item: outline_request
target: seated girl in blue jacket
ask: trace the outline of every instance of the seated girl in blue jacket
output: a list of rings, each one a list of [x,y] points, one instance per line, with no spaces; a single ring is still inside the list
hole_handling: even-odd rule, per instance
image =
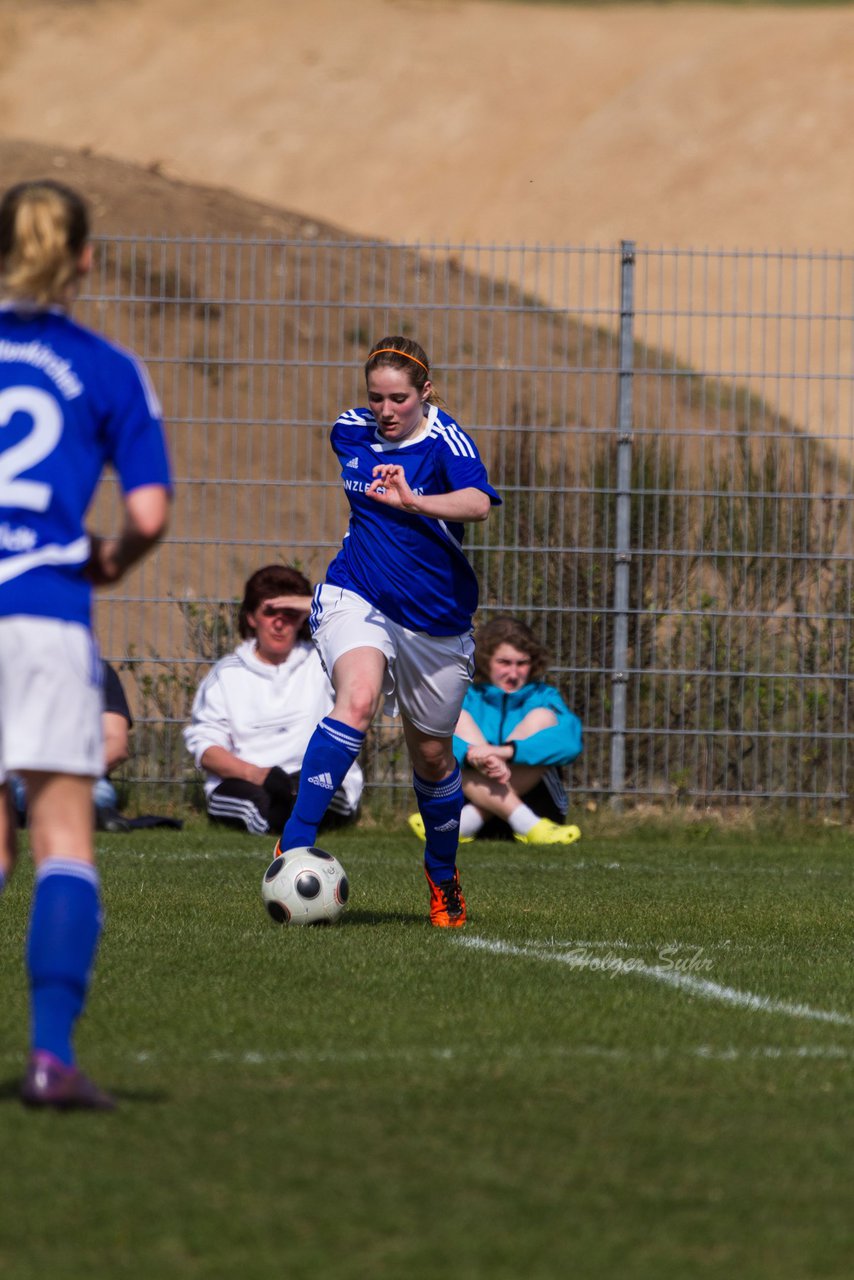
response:
[[[475,679],[466,694],[454,737],[454,754],[462,769],[462,785],[467,802],[461,814],[460,839],[497,838],[511,834],[519,841],[531,845],[571,844],[581,836],[578,826],[565,824],[568,802],[560,770],[578,756],[582,748],[582,722],[566,705],[557,689],[541,680],[548,666],[548,653],[525,624],[506,614],[487,622],[475,632]],[[412,815],[408,824],[418,834],[419,815]]]

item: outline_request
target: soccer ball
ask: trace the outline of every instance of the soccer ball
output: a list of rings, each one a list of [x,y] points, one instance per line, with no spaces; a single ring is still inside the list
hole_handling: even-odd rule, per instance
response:
[[[303,847],[289,850],[274,860],[267,869],[262,880],[262,897],[268,914],[276,923],[296,925],[332,924],[339,919],[346,907],[349,895],[349,882],[343,866],[333,855],[317,847]]]

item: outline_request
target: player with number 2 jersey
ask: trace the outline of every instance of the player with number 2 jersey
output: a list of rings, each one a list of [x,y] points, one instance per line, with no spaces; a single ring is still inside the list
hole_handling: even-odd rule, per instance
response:
[[[85,1004],[101,930],[100,885],[95,863],[92,785],[103,769],[101,694],[102,666],[90,624],[92,586],[117,582],[161,538],[169,516],[170,476],[159,407],[145,371],[135,358],[74,322],[69,314],[79,283],[93,265],[87,205],[75,191],[50,179],[12,186],[0,202],[0,892],[14,869],[18,852],[6,777],[21,774],[29,802],[29,849],[35,865],[35,884],[26,948],[31,1008],[31,1048],[20,1097],[30,1107],[111,1109],[115,1101],[77,1068],[72,1033]],[[121,491],[122,527],[115,537],[99,537],[86,532],[86,514],[106,463],[115,469]]]
[[[106,463],[112,464],[124,494],[149,484],[168,485],[169,475],[158,401],[144,368],[132,355],[78,324],[59,307],[24,312],[8,302],[0,305],[0,616],[22,615],[61,619],[90,625],[91,584],[84,572],[91,551],[83,521]]]

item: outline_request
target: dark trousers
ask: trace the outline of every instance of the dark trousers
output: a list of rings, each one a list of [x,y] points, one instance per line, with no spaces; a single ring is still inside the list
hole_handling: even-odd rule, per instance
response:
[[[224,779],[207,799],[208,817],[214,822],[259,835],[270,833],[280,834],[293,808],[299,784],[299,773],[287,775],[290,786],[289,794],[279,793],[274,799],[264,787],[239,779]],[[352,821],[359,815],[348,806],[343,790],[338,790],[319,829],[329,830]]]

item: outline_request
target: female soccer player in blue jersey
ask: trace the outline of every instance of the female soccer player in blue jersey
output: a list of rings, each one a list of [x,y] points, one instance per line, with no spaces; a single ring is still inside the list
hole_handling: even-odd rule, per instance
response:
[[[484,521],[499,500],[471,438],[434,402],[427,355],[415,341],[393,335],[374,344],[365,366],[368,407],[348,410],[335,421],[331,439],[350,506],[349,530],[324,582],[314,593],[309,624],[335,691],[334,710],[318,725],[305,754],[297,800],[276,852],[313,844],[326,807],[358,753],[383,694],[387,714],[400,713],[413,769],[413,783],[425,831],[425,870],[430,888],[430,921],[437,927],[463,926],[467,913],[456,865],[459,819],[463,803],[460,770],[453,756],[453,733],[472,671],[472,616],[477,604],[477,580],[461,546],[465,522]]]
[[[102,772],[100,661],[90,628],[91,584],[115,583],[159,540],[167,523],[171,481],[159,406],[144,369],[133,357],[73,321],[68,313],[78,284],[92,262],[87,207],[75,191],[50,180],[19,183],[0,202],[0,890],[13,869],[17,852],[6,775],[23,774],[29,799],[31,852],[35,866],[35,886],[25,954],[31,995],[31,1053],[20,1096],[30,1106],[110,1109],[114,1100],[78,1070],[72,1043],[74,1026],[84,1006],[101,927],[99,882],[94,860],[92,783]],[[83,521],[106,463],[115,469],[123,494],[123,528],[115,537],[88,536]]]

